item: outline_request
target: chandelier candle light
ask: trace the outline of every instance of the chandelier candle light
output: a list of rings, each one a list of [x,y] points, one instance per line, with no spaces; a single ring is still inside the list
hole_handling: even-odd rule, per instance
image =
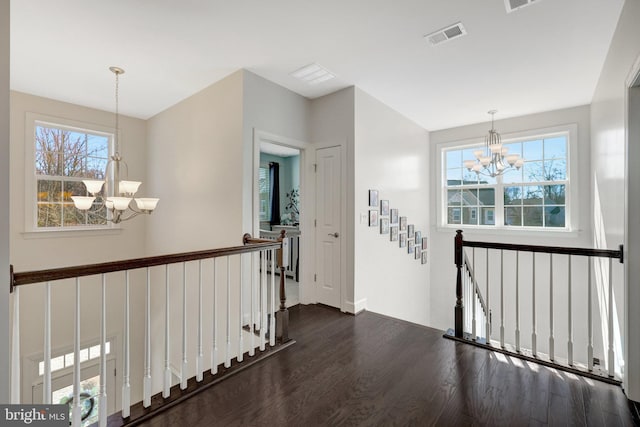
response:
[[[491,123],[492,123],[491,129],[485,138],[485,145],[484,149],[476,150],[472,153],[476,156],[476,160],[466,160],[463,165],[470,171],[474,171],[478,175],[483,175],[493,177],[501,175],[510,170],[519,170],[524,163],[524,159],[517,154],[508,154],[508,147],[504,147],[502,143],[500,134],[494,129],[494,116],[497,110],[491,110],[487,113],[492,115]]]
[[[71,196],[75,206],[78,210],[86,211],[94,207],[94,201],[98,199],[98,210],[105,205],[110,214],[103,220],[119,223],[132,218],[140,214],[150,214],[155,208],[159,200],[158,198],[138,198],[134,196],[142,182],[124,180],[120,179],[121,168],[124,167],[126,179],[128,172],[128,167],[119,152],[119,112],[118,105],[119,77],[125,71],[118,67],[110,67],[109,70],[115,74],[115,120],[114,153],[110,158],[105,168],[105,180],[82,180],[90,196]],[[135,207],[130,203],[135,200]],[[104,194],[101,192],[104,186]]]

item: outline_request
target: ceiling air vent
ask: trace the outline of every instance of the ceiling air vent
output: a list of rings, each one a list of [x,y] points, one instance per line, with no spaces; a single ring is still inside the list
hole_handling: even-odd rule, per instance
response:
[[[540,0],[505,0],[505,5],[507,13],[510,13],[514,11],[530,5]]]
[[[467,33],[464,27],[461,22],[457,22],[459,23],[454,24],[423,37],[433,45],[435,45],[466,35]]]
[[[301,80],[309,85],[313,85],[335,78],[335,75],[330,72],[326,69],[320,65],[316,63],[311,63],[289,74],[290,75]]]

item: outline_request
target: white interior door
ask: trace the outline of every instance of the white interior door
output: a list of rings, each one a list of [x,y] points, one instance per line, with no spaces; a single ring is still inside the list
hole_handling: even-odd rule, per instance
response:
[[[318,302],[341,309],[342,290],[341,275],[341,242],[342,238],[341,231],[341,190],[342,186],[341,165],[341,147],[330,147],[316,150],[316,240],[316,275],[317,297]]]

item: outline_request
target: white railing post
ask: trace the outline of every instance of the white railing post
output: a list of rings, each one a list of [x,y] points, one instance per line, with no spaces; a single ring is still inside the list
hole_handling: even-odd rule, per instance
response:
[[[608,374],[610,377],[614,377],[614,372],[615,362],[614,357],[615,357],[613,345],[614,341],[614,335],[613,337],[614,329],[613,324],[614,320],[613,311],[614,304],[613,297],[613,288],[612,265],[612,258],[609,258],[609,280],[608,293],[609,297],[608,306]]]
[[[568,350],[568,365],[573,366],[573,330],[572,307],[572,259],[571,255],[568,255],[568,344],[567,342]]]
[[[130,335],[130,290],[129,271],[125,270],[125,301],[124,316],[125,314],[124,325],[123,347],[124,352],[123,369],[122,403],[122,418],[128,418],[130,414]]]
[[[255,274],[256,276],[255,265],[256,261],[255,256],[255,252],[252,252],[250,256],[251,265],[250,284],[250,308],[251,312],[250,317],[250,325],[249,329],[250,335],[250,343],[249,356],[255,356],[255,342],[254,337],[255,333],[255,305],[254,301],[255,293]]]
[[[500,338],[500,344],[501,348],[505,348],[504,319],[504,286],[503,255],[504,251],[502,249],[500,252],[501,257],[500,260],[500,311],[501,315]]]
[[[45,310],[44,314],[45,318],[44,339],[44,371],[43,394],[43,404],[51,404],[52,393],[51,386],[51,283],[47,281],[45,291]],[[103,382],[102,378],[100,382]]]
[[[21,368],[20,363],[20,313],[19,288],[15,286],[13,293],[13,315],[12,324],[11,363],[11,403],[18,404],[21,402],[20,389]]]
[[[535,286],[536,284],[536,280],[535,255],[535,251],[532,254],[532,339],[532,354],[535,358],[537,355],[537,346],[536,323],[536,304],[535,300],[536,292]]]
[[[476,273],[475,264],[475,246],[472,249],[472,267],[474,275],[471,280],[471,286],[472,300],[470,301],[472,304],[472,340],[477,341],[477,305],[478,297],[476,291],[476,281],[475,277]]]
[[[269,339],[270,343],[270,346],[275,346],[275,337],[276,333],[275,324],[275,266],[276,250],[272,248],[271,257],[271,290],[270,294],[271,298],[271,305],[270,316],[271,314],[270,323],[270,335]]]
[[[592,267],[591,256],[588,259],[588,344],[587,348],[588,358],[588,370],[589,372],[593,371],[593,341],[592,304]]]
[[[486,308],[487,312],[485,314],[486,340],[486,344],[490,344],[491,336],[491,324],[490,326],[491,318],[490,313],[491,313],[490,309],[489,288],[489,250],[487,247],[486,252]]]
[[[163,390],[162,396],[166,399],[170,396],[171,380],[170,351],[170,300],[169,277],[169,270],[168,265],[165,265],[165,330],[164,367]]]
[[[515,283],[516,291],[515,289],[516,294],[515,309],[515,320],[516,324],[515,335],[515,342],[516,352],[520,353],[520,320],[519,297],[519,251],[516,251],[516,279]]]
[[[203,314],[202,309],[202,289],[203,285],[202,278],[202,260],[199,260],[198,263],[199,274],[198,291],[198,316],[197,339],[196,373],[196,381],[200,383],[203,379],[203,355],[202,332],[203,327],[202,322],[202,318]]]
[[[81,421],[80,390],[80,321],[80,279],[76,276],[76,284],[75,288],[76,292],[76,297],[74,315],[74,354],[73,377],[73,395],[72,418],[72,423],[73,427],[81,427]]]
[[[226,321],[226,357],[224,365],[228,369],[231,365],[231,294],[230,296],[231,290],[230,277],[231,273],[230,268],[230,256],[227,256],[227,269],[226,296],[227,300]]]
[[[217,289],[216,266],[216,258],[213,258],[213,299],[212,304],[213,308],[212,313],[212,340],[211,363],[211,374],[216,375],[218,371],[218,359],[217,336]]]
[[[261,305],[260,312],[261,316],[260,327],[260,350],[264,351],[266,347],[267,316],[266,297],[266,265],[267,251],[261,251],[260,254],[261,270],[260,291]]]
[[[184,261],[182,264],[182,331],[182,352],[181,375],[181,379],[180,386],[181,390],[187,389],[187,381],[188,377],[187,370],[187,305],[186,278],[186,264]]]
[[[101,276],[101,307],[100,358],[100,384],[99,415],[99,427],[106,427],[107,423],[108,409],[107,398],[107,392],[106,351],[106,276],[103,272]]]
[[[151,386],[152,386],[151,381],[151,304],[150,297],[151,285],[150,268],[146,267],[146,280],[145,303],[145,358],[144,367],[143,390],[143,407],[148,408],[151,404],[151,393],[152,395]]]
[[[550,329],[549,342],[549,359],[554,362],[554,327],[553,304],[553,255],[551,252],[550,254],[549,280],[549,284],[550,288],[549,297]]]
[[[243,348],[244,344],[243,335],[243,325],[244,321],[243,304],[243,254],[239,254],[239,261],[240,268],[239,277],[240,277],[239,282],[239,331],[238,350],[237,361],[242,363],[243,359]]]

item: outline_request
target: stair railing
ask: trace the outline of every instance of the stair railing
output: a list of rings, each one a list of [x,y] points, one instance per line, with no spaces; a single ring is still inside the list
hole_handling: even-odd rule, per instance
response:
[[[284,289],[284,272],[288,264],[288,240],[283,229],[278,241],[255,239],[246,233],[243,237],[243,246],[239,246],[37,271],[15,272],[11,269],[10,287],[13,298],[12,337],[12,399],[14,403],[21,403],[19,384],[22,377],[20,362],[20,289],[28,285],[39,284],[44,287],[43,403],[52,405],[52,332],[53,319],[52,294],[69,290],[54,285],[72,280],[75,284],[73,295],[64,295],[65,299],[73,300],[73,352],[70,358],[73,369],[73,390],[70,402],[70,420],[73,427],[81,426],[85,417],[82,398],[99,402],[98,425],[137,424],[193,394],[216,383],[227,374],[254,363],[262,357],[293,342],[288,337],[288,314]],[[100,313],[89,314],[100,327],[99,361],[100,383],[97,396],[88,396],[81,388],[81,295],[82,285],[92,281],[100,284]],[[107,294],[109,290],[124,287],[121,374],[122,381],[120,413],[107,414],[108,400],[116,390],[107,390]],[[138,379],[131,378],[131,353],[143,354],[143,360],[136,362],[144,367]],[[145,350],[132,352],[131,336],[136,327],[144,338],[144,343],[132,343]],[[279,284],[280,307],[276,310],[275,272],[276,261],[281,273]],[[131,304],[132,289],[144,294],[144,306],[136,307]],[[164,309],[152,311],[151,295],[164,300]],[[131,321],[131,313],[144,311],[144,325],[139,325]],[[164,366],[152,366],[152,354],[163,353]],[[197,342],[188,342],[189,324],[197,327]],[[142,395],[132,397],[132,381],[140,380]],[[152,320],[164,326],[163,334],[152,335]],[[172,336],[170,325],[181,323],[182,336]],[[175,287],[181,295],[180,310],[170,295]],[[210,325],[203,324],[204,311],[212,312]],[[181,353],[177,369],[172,363],[172,354]],[[196,293],[196,298],[187,298],[187,288]],[[204,361],[205,342],[211,359]],[[172,310],[181,312],[179,318],[171,317]],[[203,301],[203,292],[206,288],[209,299]],[[152,374],[155,378],[156,389],[152,389]],[[195,347],[195,361],[189,357]],[[243,301],[243,295],[249,295],[249,301]],[[267,262],[271,263],[269,274]]]
[[[607,367],[602,374],[586,375],[601,379],[605,378],[619,383],[615,376],[614,324],[613,259],[623,263],[623,246],[617,250],[482,242],[464,240],[462,230],[457,230],[454,242],[454,257],[457,270],[453,337],[483,344],[503,352],[580,374],[590,374],[594,372],[593,324],[594,318],[593,306],[594,298],[593,269],[600,274],[603,292],[599,302],[606,307],[602,316],[608,330],[606,335]],[[578,257],[587,257],[588,283],[579,290],[587,293],[587,334],[586,365],[584,369],[575,362],[574,351],[573,307],[574,279],[572,275],[572,262]],[[524,299],[521,294],[520,267],[522,253],[531,253],[531,267],[531,349],[524,349],[521,344],[520,310]],[[554,287],[566,286],[567,297],[566,308],[568,322],[566,356],[566,364],[557,360],[555,349],[554,322]],[[548,339],[548,354],[542,356],[538,349],[537,315],[546,308],[543,304],[536,305],[537,286],[548,285],[549,294],[548,309],[545,313],[548,317],[549,332]],[[505,308],[504,251],[515,252],[515,304],[510,304]],[[490,255],[490,250],[494,255],[499,251],[499,303],[490,304]],[[476,266],[476,248],[485,249],[485,292],[479,287]],[[554,259],[563,254],[568,262],[566,282],[559,283],[554,274]],[[548,254],[549,270],[548,280],[537,279],[536,260],[541,254]],[[505,313],[512,307],[515,319],[513,343],[507,343],[505,337]],[[493,344],[491,318],[492,306],[500,313],[500,337]],[[465,247],[472,249],[471,262],[467,256]],[[515,349],[507,351],[507,347]]]

